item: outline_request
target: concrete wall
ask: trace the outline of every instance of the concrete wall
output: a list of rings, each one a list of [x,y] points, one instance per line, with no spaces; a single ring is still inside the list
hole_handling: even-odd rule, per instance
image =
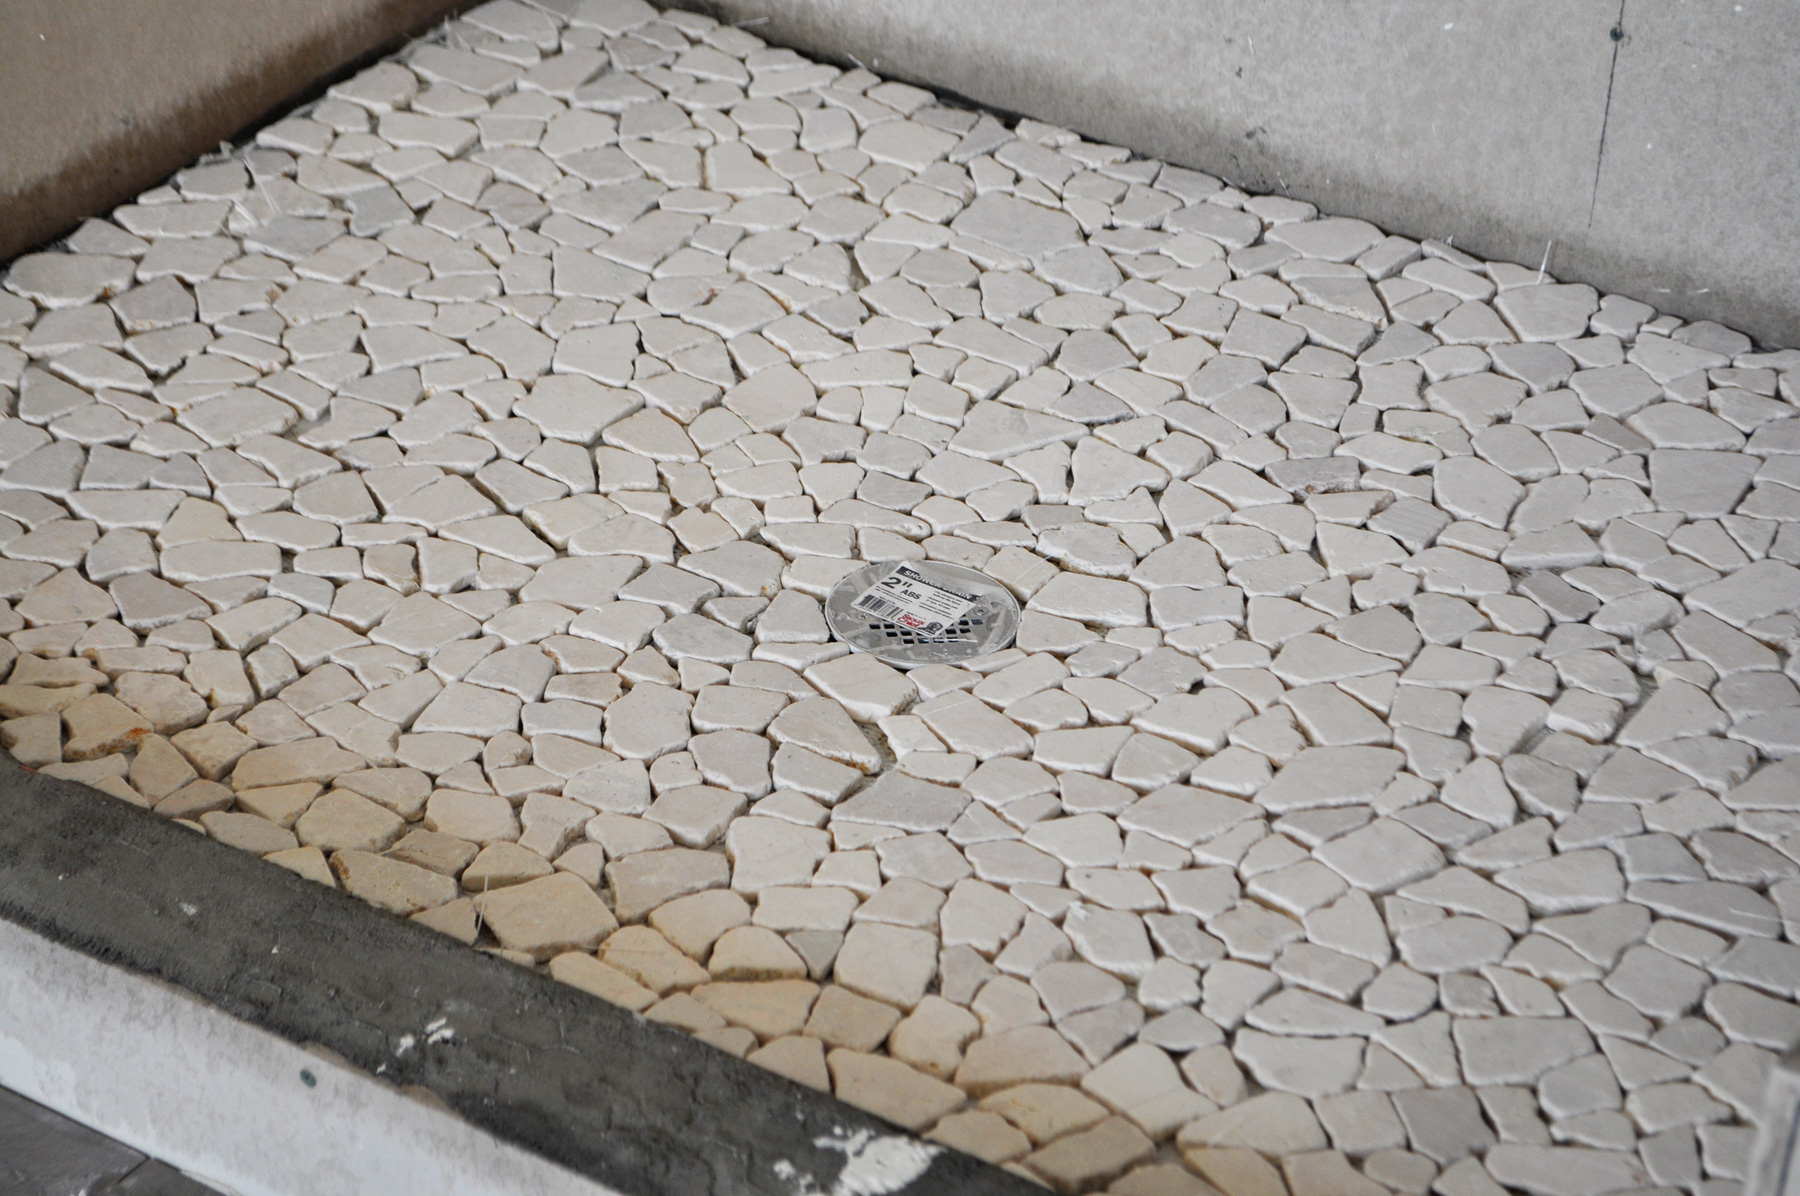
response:
[[[725,20],[755,20],[758,35],[962,95],[1222,175],[1250,191],[1283,191],[1413,237],[1438,236],[1481,256],[1539,265],[1548,246],[1553,273],[1622,292],[1689,318],[1715,318],[1774,344],[1800,344],[1800,15],[1791,0],[1161,0],[914,0],[705,0],[704,8]]]
[[[102,212],[164,180],[172,171],[306,93],[315,81],[421,30],[457,4],[452,0],[0,0],[0,262],[68,229],[86,215]]]
[[[233,1018],[180,988],[113,967],[0,919],[0,1084],[240,1196],[293,1196],[298,1193],[505,1193],[509,1196],[623,1196],[617,1189],[586,1179],[481,1131],[427,1099],[416,1100],[336,1060]]]
[[[1629,294],[1689,318],[1715,318],[1776,344],[1800,344],[1800,24],[1792,0],[1230,0],[693,0],[724,20],[750,20],[767,39],[961,94],[987,105],[1040,117],[1225,177],[1250,190],[1280,190],[1414,237],[1443,236],[1479,255],[1539,264],[1548,248],[1553,273]],[[341,68],[459,5],[456,0],[9,0],[0,6],[0,260],[131,195]]]

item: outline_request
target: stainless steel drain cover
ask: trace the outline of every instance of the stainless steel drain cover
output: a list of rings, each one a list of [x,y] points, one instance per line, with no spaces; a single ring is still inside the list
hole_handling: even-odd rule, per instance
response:
[[[844,577],[831,590],[824,609],[833,635],[857,650],[868,652],[899,668],[960,662],[1011,646],[1018,628],[1021,608],[1012,594],[991,578],[971,568],[940,562],[890,561],[863,566]]]

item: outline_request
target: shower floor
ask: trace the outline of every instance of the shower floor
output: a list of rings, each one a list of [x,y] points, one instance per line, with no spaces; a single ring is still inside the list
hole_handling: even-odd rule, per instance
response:
[[[1,743],[11,755],[586,991],[1059,1191],[1134,1195],[1740,1191],[1770,1065],[1800,1034],[1800,695],[1799,354],[1431,240],[1420,243],[1024,118],[1012,127],[911,85],[811,61],[709,18],[626,0],[490,2],[6,272],[0,304]],[[980,569],[1024,609],[1013,647],[902,672],[832,639],[820,603],[855,568],[900,560]]]

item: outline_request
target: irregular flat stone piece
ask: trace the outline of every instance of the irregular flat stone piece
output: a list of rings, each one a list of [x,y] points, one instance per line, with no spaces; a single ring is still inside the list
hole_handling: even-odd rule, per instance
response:
[[[356,772],[367,765],[363,758],[340,748],[331,740],[321,737],[256,749],[244,753],[231,773],[232,787],[238,791],[310,781],[326,784],[343,773]]]
[[[1650,1180],[1633,1154],[1577,1147],[1557,1147],[1502,1144],[1492,1148],[1485,1161],[1488,1170],[1500,1181],[1543,1196],[1582,1196],[1646,1185]]]
[[[608,908],[587,884],[569,873],[560,873],[476,896],[476,908],[503,947],[532,955],[541,962],[568,950],[593,951],[602,937],[616,929],[619,923]]]
[[[836,1095],[841,1099],[916,1132],[936,1123],[941,1117],[961,1107],[967,1098],[960,1089],[922,1074],[898,1060],[841,1049],[830,1052],[826,1061],[831,1071]]]
[[[330,858],[332,873],[345,891],[391,912],[406,916],[445,905],[458,897],[458,888],[454,879],[414,865],[360,850],[348,849],[335,852]]]
[[[78,782],[619,1005],[928,1136],[850,1142],[840,1190],[890,1189],[948,1144],[1069,1194],[1265,1196],[1736,1190],[1775,1055],[1799,1037],[1800,822],[1800,533],[1800,354],[1434,241],[1417,242],[1037,122],[969,112],[918,87],[814,62],[709,18],[628,0],[522,5],[496,0],[210,162],[10,266],[0,318],[0,742],[22,765]],[[979,569],[1022,604],[1010,647],[905,671],[832,639],[823,603],[856,566],[904,559]]]

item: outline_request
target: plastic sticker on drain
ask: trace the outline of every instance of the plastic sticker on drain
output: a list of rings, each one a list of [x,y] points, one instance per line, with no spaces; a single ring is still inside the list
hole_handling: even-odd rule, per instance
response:
[[[936,634],[953,624],[977,604],[978,596],[955,589],[910,563],[902,562],[897,564],[853,601],[852,608],[911,630],[927,634]]]

